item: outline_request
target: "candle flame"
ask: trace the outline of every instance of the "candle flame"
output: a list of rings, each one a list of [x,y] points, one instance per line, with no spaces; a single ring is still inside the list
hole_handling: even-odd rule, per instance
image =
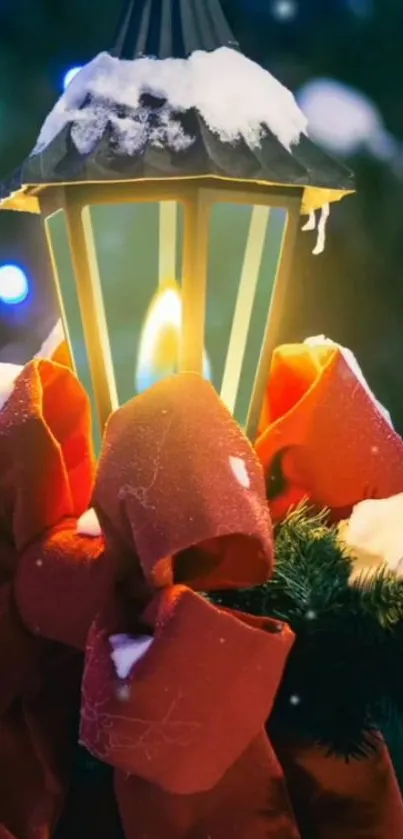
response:
[[[182,302],[180,289],[176,282],[166,283],[158,290],[153,299],[147,313],[140,338],[135,378],[136,393],[142,393],[157,382],[178,372],[179,347],[182,322]],[[205,351],[203,362],[203,372],[206,379],[211,380],[211,370],[209,360]]]

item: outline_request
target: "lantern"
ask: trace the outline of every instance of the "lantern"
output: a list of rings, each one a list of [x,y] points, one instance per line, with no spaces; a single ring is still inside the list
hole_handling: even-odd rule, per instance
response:
[[[262,406],[269,363],[284,313],[292,255],[301,214],[323,210],[320,225],[323,229],[329,203],[354,190],[351,173],[320,151],[307,137],[305,120],[291,93],[272,76],[241,53],[225,19],[218,0],[130,0],[112,52],[100,54],[76,75],[44,124],[34,150],[16,175],[2,186],[2,207],[42,214],[64,326],[76,370],[94,402],[101,429],[111,411],[159,378],[180,371],[195,371],[208,376],[250,439],[255,435]]]

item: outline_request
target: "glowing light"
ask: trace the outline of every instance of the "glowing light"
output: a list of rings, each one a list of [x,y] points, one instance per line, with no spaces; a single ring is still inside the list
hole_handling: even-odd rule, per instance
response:
[[[66,89],[81,70],[83,68],[80,66],[79,66],[71,68],[69,71],[67,71],[63,79],[63,90],[67,90]]]
[[[137,393],[142,393],[155,383],[176,373],[178,369],[179,345],[182,321],[182,303],[180,290],[177,284],[173,282],[164,284],[157,292],[151,304],[147,314],[140,339],[135,378],[135,385]],[[204,375],[206,379],[211,380],[211,368],[206,352],[204,358]]]
[[[15,305],[24,301],[28,295],[29,289],[28,279],[24,271],[16,265],[12,264],[0,265],[0,300],[7,305]]]
[[[293,19],[297,14],[297,5],[296,0],[277,0],[273,4],[272,9],[272,13],[273,17],[282,22],[287,22]]]

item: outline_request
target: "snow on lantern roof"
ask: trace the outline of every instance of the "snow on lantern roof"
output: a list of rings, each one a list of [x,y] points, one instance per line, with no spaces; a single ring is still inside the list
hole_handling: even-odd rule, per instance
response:
[[[353,176],[350,171],[332,159],[309,139],[307,123],[291,92],[269,73],[240,52],[226,22],[218,0],[130,0],[112,54],[101,53],[77,74],[44,122],[35,147],[18,172],[0,187],[0,207],[39,211],[36,191],[48,185],[173,178],[221,178],[280,187],[299,187],[304,194],[303,211],[312,211],[354,190]]]
[[[260,149],[263,136],[269,131],[289,152],[307,130],[307,122],[291,93],[268,72],[235,50],[223,47],[210,52],[196,51],[186,59],[167,58],[162,60],[145,57],[130,61],[115,58],[102,52],[76,76],[45,121],[32,155],[43,153],[62,131],[69,125],[71,139],[81,155],[91,154],[109,125],[113,133],[116,154],[131,157],[141,154],[148,144],[158,149],[166,147],[174,153],[185,151],[197,142],[197,121],[226,146],[243,142],[252,153]],[[195,120],[186,121],[186,115],[194,114]]]

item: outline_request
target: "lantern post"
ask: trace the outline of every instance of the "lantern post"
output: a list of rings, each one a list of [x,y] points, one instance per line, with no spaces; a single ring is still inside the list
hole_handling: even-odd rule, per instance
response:
[[[86,387],[96,409],[100,434],[110,412],[158,378],[185,370],[209,376],[226,405],[253,441],[258,427],[270,361],[286,311],[292,303],[291,266],[301,213],[327,212],[330,203],[353,191],[352,174],[315,146],[306,132],[304,118],[291,94],[273,76],[243,56],[223,14],[219,0],[198,0],[193,3],[129,0],[112,51],[102,53],[77,74],[45,122],[33,153],[1,188],[1,207],[42,214],[60,309],[76,372]]]

